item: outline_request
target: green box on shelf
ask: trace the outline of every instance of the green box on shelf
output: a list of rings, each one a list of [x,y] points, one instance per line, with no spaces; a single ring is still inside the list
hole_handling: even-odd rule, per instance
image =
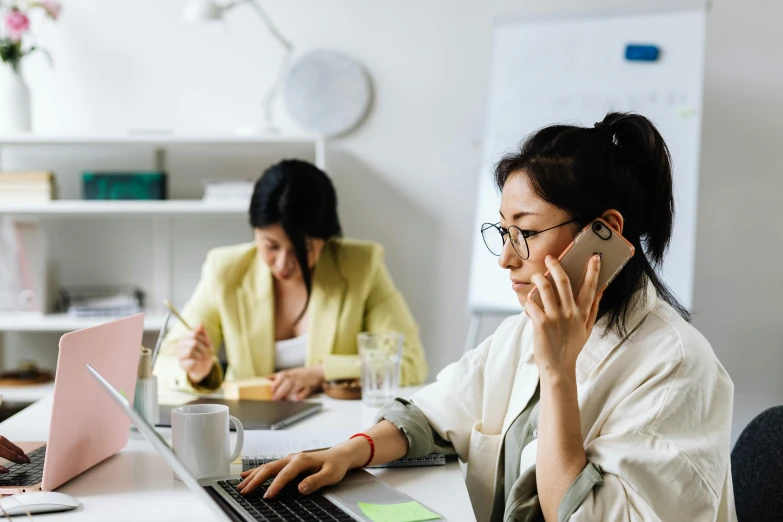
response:
[[[83,199],[88,200],[167,200],[167,177],[165,172],[159,171],[149,171],[145,172],[83,172]]]

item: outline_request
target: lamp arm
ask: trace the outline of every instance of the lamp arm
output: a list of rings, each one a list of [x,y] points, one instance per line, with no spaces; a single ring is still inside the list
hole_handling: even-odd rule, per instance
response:
[[[235,3],[229,5],[232,7],[240,3],[245,3],[249,4],[254,8],[268,30],[283,48],[284,54],[277,74],[274,82],[265,95],[262,101],[262,115],[266,130],[276,130],[274,125],[273,118],[274,101],[277,94],[280,89],[289,66],[293,49],[293,45],[284,37],[274,24],[263,8],[259,0],[239,0]]]
[[[293,46],[280,32],[264,10],[259,0],[246,0],[246,3],[252,5],[274,38],[289,52],[292,50]]]
[[[262,100],[263,114],[264,121],[267,129],[274,130],[275,128],[273,121],[274,100],[282,84],[289,66],[291,50],[287,48],[281,62],[278,73],[272,86],[267,92]]]

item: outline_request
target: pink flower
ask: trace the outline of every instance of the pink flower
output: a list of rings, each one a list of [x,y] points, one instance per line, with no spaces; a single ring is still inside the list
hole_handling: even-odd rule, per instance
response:
[[[16,9],[12,9],[6,16],[6,25],[9,31],[10,39],[15,42],[20,41],[23,33],[29,30],[30,22],[27,16],[23,13]]]
[[[60,2],[56,0],[40,0],[39,4],[46,12],[48,16],[54,20],[58,19],[61,12],[62,7]]]

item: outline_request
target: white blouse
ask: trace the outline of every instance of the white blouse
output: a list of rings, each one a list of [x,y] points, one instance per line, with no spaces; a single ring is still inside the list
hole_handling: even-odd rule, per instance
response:
[[[568,520],[572,522],[603,521],[621,522],[673,520],[735,522],[729,453],[734,386],[705,338],[657,296],[649,281],[646,292],[636,293],[626,324],[630,334],[626,340],[605,327],[605,318],[598,322],[577,360],[576,373],[581,425],[587,459],[601,469],[603,485],[594,489]],[[452,445],[463,462],[467,462],[466,481],[478,521],[488,520],[492,504],[501,444],[508,428],[534,395],[540,378],[533,356],[533,326],[527,317],[522,314],[506,320],[489,339],[441,372],[435,382],[413,395],[412,402],[423,412],[432,428]],[[537,455],[536,447],[523,448],[520,470],[534,465]]]
[[[304,367],[308,341],[308,334],[303,335],[290,339],[275,342],[275,367],[276,371],[300,367]]]

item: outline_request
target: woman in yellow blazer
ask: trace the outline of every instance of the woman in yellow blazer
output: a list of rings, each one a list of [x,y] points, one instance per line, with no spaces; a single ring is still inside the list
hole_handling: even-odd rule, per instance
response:
[[[296,160],[287,160],[269,168],[256,183],[250,206],[250,219],[256,242],[210,250],[203,267],[201,279],[181,315],[196,329],[190,332],[179,322],[166,336],[156,366],[156,373],[169,388],[203,392],[217,389],[225,379],[235,380],[269,375],[273,381],[273,398],[301,400],[320,388],[324,381],[361,376],[357,350],[357,334],[363,331],[404,333],[401,385],[416,385],[423,381],[428,371],[416,324],[403,298],[394,285],[384,263],[383,247],[373,243],[342,239],[334,188],[327,175],[311,164]],[[216,354],[223,343],[228,364],[225,377]]]

